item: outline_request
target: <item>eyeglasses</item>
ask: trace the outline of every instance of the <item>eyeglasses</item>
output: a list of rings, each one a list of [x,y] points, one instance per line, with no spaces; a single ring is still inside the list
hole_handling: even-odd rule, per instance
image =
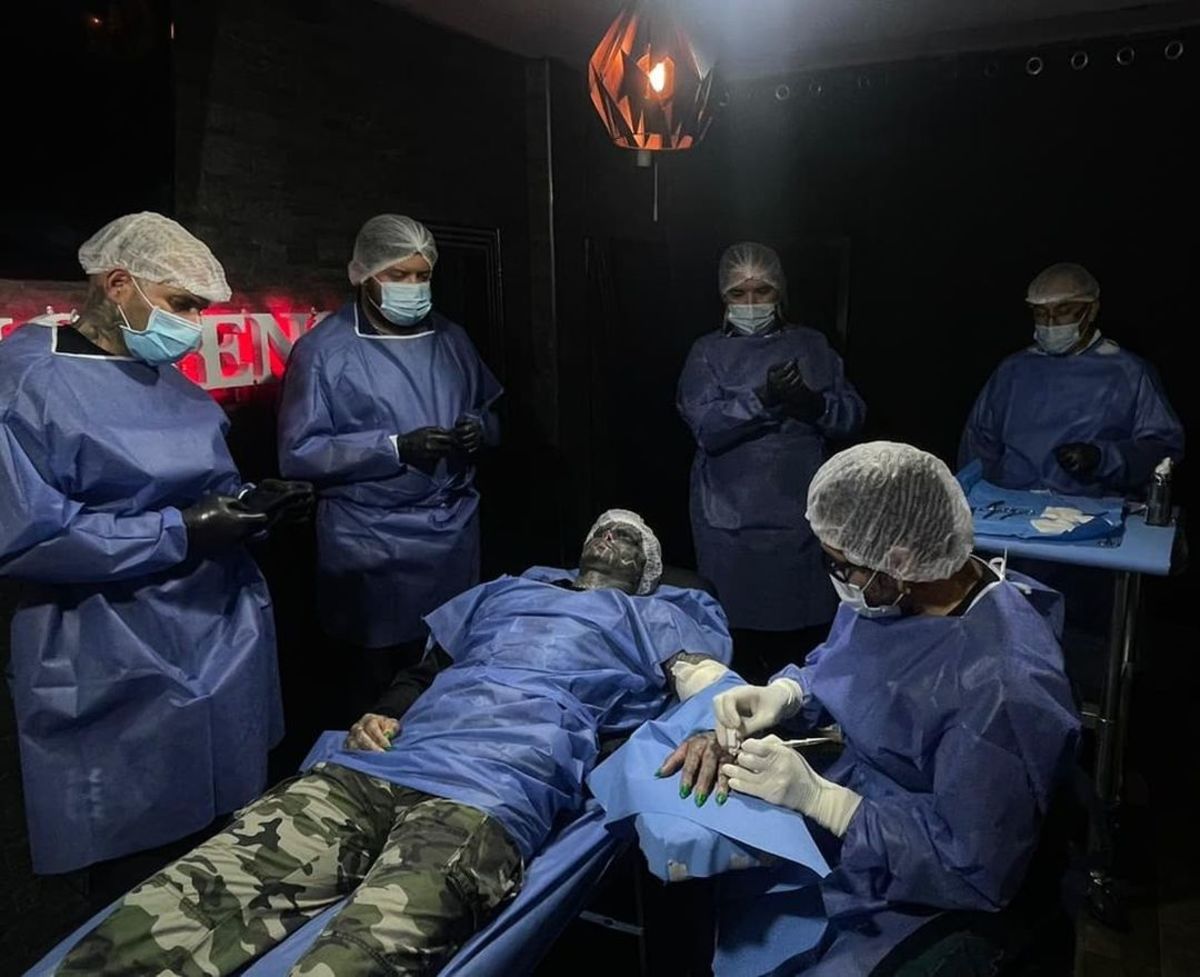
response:
[[[853,564],[842,562],[835,559],[827,553],[825,553],[825,561],[828,573],[833,577],[843,583],[849,583],[851,574],[857,570],[861,570],[866,571],[866,569]]]

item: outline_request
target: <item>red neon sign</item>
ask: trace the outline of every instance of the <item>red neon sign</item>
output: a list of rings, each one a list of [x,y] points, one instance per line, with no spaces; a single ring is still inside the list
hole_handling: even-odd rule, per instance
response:
[[[259,297],[238,308],[226,307],[208,308],[201,316],[203,339],[200,349],[181,360],[177,367],[193,382],[220,397],[220,392],[255,386],[280,379],[295,342],[319,323],[328,313],[312,307],[300,311],[293,299],[276,295]],[[56,312],[53,301],[38,301],[35,314],[0,316],[0,340],[25,323],[62,325],[72,322],[76,312]],[[263,308],[267,311],[248,311],[252,308]],[[58,307],[63,308],[60,294]]]

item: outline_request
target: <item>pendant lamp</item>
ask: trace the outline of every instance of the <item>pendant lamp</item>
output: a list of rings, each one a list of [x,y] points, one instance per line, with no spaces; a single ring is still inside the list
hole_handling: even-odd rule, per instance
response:
[[[672,12],[673,0],[634,0],[624,6],[593,53],[589,63],[589,87],[591,100],[615,145],[644,153],[693,148],[703,137],[712,120],[711,105],[713,66],[698,52]]]

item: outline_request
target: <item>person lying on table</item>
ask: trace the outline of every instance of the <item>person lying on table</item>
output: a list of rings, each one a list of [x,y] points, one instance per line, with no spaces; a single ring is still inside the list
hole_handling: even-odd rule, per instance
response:
[[[584,779],[595,764],[603,738],[625,735],[662,711],[673,693],[686,698],[721,676],[732,651],[726,620],[716,600],[699,591],[660,586],[662,549],[648,526],[635,513],[614,509],[601,516],[584,541],[578,574],[538,568],[469,589],[428,616],[432,639],[451,661],[397,723],[390,719],[378,739],[370,715],[357,722],[345,749],[301,776],[285,781],[239,812],[230,827],[128,893],[115,911],[72,950],[57,973],[64,975],[230,974],[279,942],[336,900],[348,900],[293,969],[293,974],[346,977],[436,972],[521,886],[524,864],[538,853],[559,816],[582,807]]]

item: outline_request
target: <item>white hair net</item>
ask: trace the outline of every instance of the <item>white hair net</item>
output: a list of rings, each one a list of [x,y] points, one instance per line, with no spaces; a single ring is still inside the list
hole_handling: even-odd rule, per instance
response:
[[[882,441],[858,445],[834,455],[816,472],[808,491],[807,517],[818,540],[844,553],[849,562],[907,581],[930,581],[948,578],[964,564],[973,549],[973,516],[962,489],[947,466],[939,458],[909,445]]]
[[[201,298],[214,302],[227,301],[231,294],[222,266],[207,246],[177,222],[155,212],[141,212],[117,218],[100,229],[79,248],[78,260],[87,275],[104,273],[119,268],[140,279],[182,288]]]
[[[601,526],[614,522],[629,526],[635,529],[641,537],[645,563],[641,579],[636,591],[637,595],[649,594],[657,587],[663,572],[662,552],[660,542],[641,516],[629,510],[621,509],[610,509],[602,514],[593,525],[587,535],[588,542],[594,537]]]
[[[719,260],[718,277],[719,290],[722,296],[730,289],[750,279],[757,279],[772,285],[780,294],[781,300],[786,296],[787,284],[781,262],[777,253],[765,245],[753,242],[741,242],[727,248]]]
[[[421,223],[406,216],[391,214],[381,214],[370,219],[362,226],[356,238],[352,260],[348,264],[349,280],[356,286],[391,265],[419,254],[433,267],[437,263],[438,253],[433,234]]]
[[[1031,282],[1028,288],[1026,298],[1027,304],[1042,305],[1073,301],[1097,301],[1100,296],[1100,286],[1094,276],[1083,266],[1075,263],[1058,263],[1043,270]]]

